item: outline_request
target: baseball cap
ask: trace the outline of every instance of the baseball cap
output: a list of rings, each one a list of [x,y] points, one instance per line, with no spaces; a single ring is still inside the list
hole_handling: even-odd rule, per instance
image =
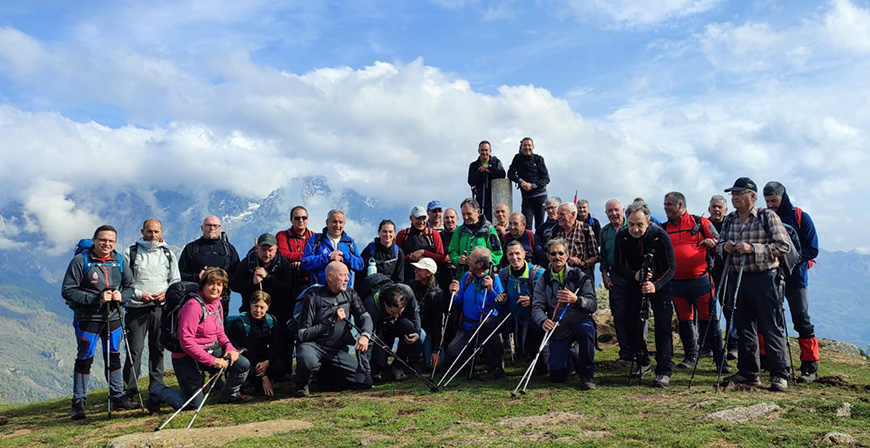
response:
[[[427,210],[442,209],[442,206],[439,200],[434,200],[429,202],[427,206]]]
[[[262,245],[275,246],[277,243],[276,238],[273,234],[269,233],[264,233],[259,236],[257,242],[258,247]]]
[[[411,211],[411,215],[415,217],[416,218],[428,216],[427,213],[426,209],[421,206],[414,206]]]
[[[757,193],[757,187],[754,181],[747,177],[739,177],[734,183],[733,187],[723,190],[726,192],[730,192],[741,191],[749,189]]]
[[[427,257],[423,257],[418,261],[410,264],[413,266],[418,268],[427,270],[433,274],[437,273],[437,265],[433,259]]]

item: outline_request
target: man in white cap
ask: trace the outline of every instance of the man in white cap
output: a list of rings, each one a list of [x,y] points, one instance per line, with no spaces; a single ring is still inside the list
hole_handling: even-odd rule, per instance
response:
[[[405,267],[404,271],[406,283],[414,278],[414,270],[411,264],[425,257],[431,258],[438,264],[443,264],[445,260],[445,253],[440,236],[437,232],[427,226],[428,212],[423,206],[416,206],[412,208],[409,218],[412,226],[400,231],[396,237],[396,243],[404,253]]]

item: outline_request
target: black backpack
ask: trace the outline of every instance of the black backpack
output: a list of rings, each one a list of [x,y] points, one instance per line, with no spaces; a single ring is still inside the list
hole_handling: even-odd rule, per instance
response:
[[[160,343],[168,350],[174,353],[183,353],[178,337],[178,313],[182,306],[189,300],[194,299],[201,305],[202,311],[199,322],[201,323],[207,315],[206,306],[201,297],[197,294],[199,290],[199,285],[194,282],[181,281],[172,284],[168,288],[165,295],[165,302],[161,319]],[[219,312],[221,320],[223,316]]]
[[[783,225],[791,241],[789,252],[780,257],[780,270],[784,278],[788,278],[802,261],[801,248],[801,244],[797,230],[790,225],[783,222]],[[762,213],[762,225],[766,232],[770,235],[770,228],[767,213]],[[771,209],[774,214],[776,212]]]

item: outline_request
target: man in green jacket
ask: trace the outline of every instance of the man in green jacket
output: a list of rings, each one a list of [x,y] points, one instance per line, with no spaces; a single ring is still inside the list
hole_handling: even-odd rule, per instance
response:
[[[457,267],[457,279],[468,271],[467,258],[476,247],[485,247],[491,252],[493,265],[498,265],[502,257],[503,253],[499,238],[494,226],[481,215],[481,208],[478,202],[471,198],[467,198],[461,204],[461,212],[464,223],[453,235],[448,248],[448,253],[452,264]]]

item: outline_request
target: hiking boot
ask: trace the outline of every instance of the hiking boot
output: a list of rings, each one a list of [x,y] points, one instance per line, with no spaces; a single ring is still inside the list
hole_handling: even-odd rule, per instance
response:
[[[641,366],[636,364],[634,368],[630,373],[629,378],[635,379],[637,378],[641,378],[651,371],[651,363],[645,366]]]
[[[396,381],[402,381],[408,378],[404,371],[401,367],[396,367],[392,368],[391,373],[393,377]]]
[[[732,349],[727,351],[726,359],[730,361],[730,360],[734,360],[738,359],[738,352],[736,349]]]
[[[505,376],[505,371],[500,367],[496,367],[498,368],[489,369],[477,376],[477,379],[483,381],[490,381],[502,378]]]
[[[768,371],[766,357],[761,357],[759,360],[760,371],[765,372],[763,371]]]
[[[75,421],[81,420],[86,417],[85,412],[86,400],[82,399],[78,400],[73,398],[72,403],[72,408],[71,419]]]
[[[669,386],[670,379],[669,375],[660,374],[655,376],[655,378],[653,382],[653,387],[660,388],[665,388]]]
[[[597,387],[592,377],[585,377],[581,379],[580,389],[585,391],[594,389]]]
[[[307,385],[301,388],[297,388],[294,393],[294,397],[297,398],[306,398],[310,396],[308,387]]]
[[[786,378],[780,377],[772,377],[771,380],[770,390],[777,392],[785,392],[788,388],[788,382]]]
[[[149,395],[149,397],[146,403],[146,408],[149,413],[155,413],[159,412],[162,402],[159,398],[153,395]]]
[[[710,349],[702,349],[699,354],[699,358],[708,358],[713,356],[713,351]]]
[[[732,383],[739,384],[743,384],[753,386],[760,386],[761,383],[757,376],[752,376],[739,372],[725,379]]]
[[[229,399],[220,399],[218,404],[241,404],[249,402],[253,400],[253,396],[242,394],[240,394],[234,397],[230,397]]]
[[[811,383],[817,380],[817,372],[802,372],[801,376],[798,377],[797,380],[800,383]]]
[[[137,408],[138,406],[134,400],[129,396],[126,395],[112,400],[112,410],[128,410]]]
[[[685,358],[684,360],[675,366],[675,368],[680,369],[689,369],[693,367],[695,365],[696,361],[692,359],[689,358]]]

